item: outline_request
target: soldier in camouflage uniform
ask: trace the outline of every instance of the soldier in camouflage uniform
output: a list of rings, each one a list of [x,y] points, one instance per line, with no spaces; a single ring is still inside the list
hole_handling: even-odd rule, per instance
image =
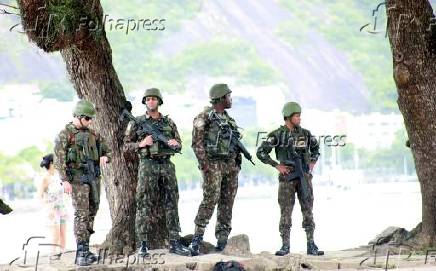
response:
[[[231,108],[232,103],[231,96],[231,91],[226,84],[216,84],[210,90],[209,96],[210,96],[212,107],[207,107],[193,120],[192,147],[199,163],[199,167],[202,172],[203,178],[203,198],[198,210],[195,220],[195,233],[190,247],[192,255],[199,255],[199,245],[203,239],[203,235],[217,204],[217,223],[215,229],[215,235],[218,240],[216,247],[216,251],[222,251],[226,246],[228,237],[231,231],[231,224],[233,204],[238,188],[238,176],[241,165],[241,154],[231,147],[231,139],[225,136],[221,129],[220,125],[229,125],[233,130],[238,128],[234,119],[229,116],[225,109]]]
[[[90,235],[94,233],[93,226],[95,217],[99,207],[100,187],[100,166],[109,162],[110,156],[110,152],[101,136],[97,133],[89,128],[89,126],[96,113],[93,104],[84,100],[82,100],[77,103],[73,113],[74,118],[72,122],[68,123],[56,138],[54,152],[54,166],[58,170],[64,186],[67,193],[72,193],[74,212],[74,232],[77,243],[76,264],[83,266],[89,265],[96,261],[97,257],[89,251],[89,243]]]
[[[257,156],[263,163],[268,164],[276,168],[280,172],[279,179],[278,201],[280,206],[281,214],[279,229],[282,240],[282,246],[280,250],[276,252],[276,256],[283,256],[289,253],[290,241],[291,217],[295,201],[295,193],[297,193],[303,216],[303,221],[302,225],[306,232],[307,238],[307,254],[312,255],[322,255],[323,251],[319,251],[314,242],[314,233],[315,225],[312,212],[313,204],[313,190],[311,181],[312,177],[311,172],[319,156],[319,145],[317,141],[308,130],[301,128],[300,124],[301,118],[301,108],[296,102],[290,102],[285,104],[283,111],[283,115],[285,124],[273,132],[269,133],[265,141],[263,141],[257,151]],[[293,178],[289,180],[285,177],[294,172],[295,167],[290,166],[295,160],[297,156],[302,160],[301,166],[307,185],[307,198],[303,198],[303,192],[300,178]],[[278,162],[272,159],[269,154],[274,148]]]
[[[178,200],[179,198],[178,187],[174,165],[170,159],[175,153],[175,149],[180,150],[182,143],[176,125],[168,116],[164,116],[158,111],[158,107],[163,104],[162,96],[159,90],[154,87],[145,91],[143,98],[142,103],[146,105],[147,110],[145,114],[136,118],[136,121],[130,121],[126,130],[124,142],[124,151],[128,153],[136,153],[139,157],[138,180],[136,194],[136,202],[137,206],[135,223],[136,235],[137,240],[141,242],[138,254],[142,257],[148,255],[148,238],[153,234],[151,231],[154,218],[154,209],[158,203],[159,196],[165,198],[166,225],[169,231],[170,247],[170,253],[186,256],[190,255],[189,249],[181,244],[179,233],[181,231],[179,222],[178,209]],[[165,143],[156,140],[149,134],[145,135],[140,139],[137,132],[142,122],[150,124],[170,140]]]

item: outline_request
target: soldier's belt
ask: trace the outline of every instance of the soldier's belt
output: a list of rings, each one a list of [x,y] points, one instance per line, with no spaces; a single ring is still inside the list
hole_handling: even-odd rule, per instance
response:
[[[85,171],[81,168],[73,168],[69,169],[71,173],[75,176],[82,175],[84,172]]]
[[[68,169],[72,171],[78,171],[83,172],[84,166],[83,164],[79,163],[68,163],[67,166]],[[95,161],[95,164],[98,165],[98,161]]]
[[[82,168],[78,168],[80,169],[70,169],[70,171],[72,175],[73,180],[80,180],[81,176],[86,175],[86,170]],[[100,175],[99,173],[97,177],[96,175],[96,178],[100,177]]]
[[[142,159],[149,162],[153,163],[162,164],[169,163],[170,161],[170,157],[172,157],[168,155],[166,156],[152,156],[140,158]]]
[[[208,160],[211,161],[222,161],[226,162],[229,161],[236,160],[237,156],[237,154],[232,154],[234,153],[230,154],[226,156],[208,156]]]

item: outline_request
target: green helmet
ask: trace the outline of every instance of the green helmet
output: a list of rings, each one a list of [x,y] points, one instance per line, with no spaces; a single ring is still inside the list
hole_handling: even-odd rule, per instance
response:
[[[301,107],[298,103],[294,102],[289,102],[285,104],[282,111],[284,117],[288,117],[296,113],[301,113]]]
[[[209,98],[212,100],[218,99],[232,92],[229,88],[227,84],[216,84],[210,89],[209,94]]]
[[[155,88],[150,88],[145,91],[142,101],[143,104],[145,104],[145,98],[149,96],[154,96],[158,98],[159,100],[159,105],[162,105],[163,103],[163,99],[159,89]]]
[[[86,100],[80,100],[76,105],[73,111],[73,116],[78,117],[82,116],[86,116],[94,119],[96,112],[94,105],[90,102]]]

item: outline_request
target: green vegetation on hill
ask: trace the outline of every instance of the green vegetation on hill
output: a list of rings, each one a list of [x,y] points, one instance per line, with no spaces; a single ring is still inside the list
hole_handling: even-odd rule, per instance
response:
[[[40,87],[40,95],[44,98],[49,98],[56,99],[59,101],[64,102],[73,101],[74,98],[76,94],[73,87],[70,82],[66,81],[62,82],[50,81],[52,82],[42,82],[39,87]]]
[[[342,1],[338,0],[326,1],[317,0],[309,1],[280,0],[281,4],[292,12],[293,16],[290,20],[278,28],[277,33],[284,41],[293,46],[303,46],[308,39],[311,31],[319,32],[332,44],[346,55],[351,65],[362,74],[366,86],[369,91],[372,110],[386,112],[398,112],[396,87],[392,75],[392,59],[389,42],[385,37],[386,19],[385,9],[382,5],[372,18],[373,11],[380,2],[374,1]],[[374,16],[377,16],[377,30],[382,32],[378,34],[369,34],[366,30],[374,30]],[[360,28],[369,22],[370,24],[360,32]]]
[[[179,52],[170,55],[160,52],[159,42],[170,36],[178,30],[185,21],[192,20],[201,9],[202,1],[198,0],[185,0],[176,2],[168,0],[116,2],[112,0],[102,0],[106,33],[111,45],[114,65],[126,93],[149,86],[158,86],[169,92],[176,91],[185,91],[184,85],[191,76],[233,76],[240,84],[265,85],[272,84],[280,80],[280,76],[266,61],[259,57],[253,45],[236,38],[230,39],[226,36],[218,37],[199,43],[189,44]],[[67,101],[72,99],[71,93],[72,87],[66,77],[52,82],[37,82],[42,88],[41,94],[46,98],[56,98],[60,101]],[[17,69],[26,69],[25,61],[22,57],[33,45],[27,42],[23,34],[11,33],[19,39],[18,46],[11,47],[8,43],[0,42],[0,50],[11,58]],[[5,17],[5,21],[0,26],[5,27],[13,25],[13,17]],[[55,52],[49,56],[56,58],[61,62],[59,53]],[[158,29],[154,30],[153,25],[158,25]],[[14,5],[14,0],[10,4]]]
[[[45,154],[35,147],[30,147],[23,149],[15,155],[7,155],[0,152],[0,169],[0,185],[4,192],[8,193],[12,197],[29,197],[31,192],[35,191],[32,180],[39,167],[40,161]]]
[[[278,77],[277,72],[258,56],[253,46],[237,39],[216,38],[206,42],[189,45],[180,52],[170,56],[159,53],[159,41],[169,36],[180,28],[181,24],[193,18],[200,10],[202,1],[198,0],[170,1],[149,1],[145,3],[137,1],[122,3],[115,3],[111,0],[104,0],[103,6],[108,17],[113,19],[120,18],[128,19],[129,18],[136,19],[136,23],[140,19],[164,19],[165,31],[147,31],[142,29],[130,32],[116,30],[110,31],[109,27],[115,23],[106,23],[106,31],[113,50],[113,58],[115,67],[126,92],[140,89],[146,86],[158,86],[169,92],[176,91],[185,91],[184,86],[191,75],[202,76],[234,76],[240,83],[257,84],[264,85],[273,83]]]

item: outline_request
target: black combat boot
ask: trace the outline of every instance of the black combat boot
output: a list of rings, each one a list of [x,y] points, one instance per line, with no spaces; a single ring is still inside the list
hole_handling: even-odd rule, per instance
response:
[[[324,255],[324,251],[320,251],[316,245],[313,240],[311,240],[307,242],[307,255],[311,255],[318,256]]]
[[[200,245],[203,239],[203,236],[201,235],[194,235],[194,236],[190,245],[189,248],[191,252],[191,256],[197,256],[200,254],[199,247],[200,249]]]
[[[281,250],[276,251],[275,255],[278,256],[284,256],[288,254],[289,254],[290,250],[290,246],[287,244],[283,244],[281,248],[279,249]]]
[[[227,244],[227,238],[223,239],[218,239],[217,244],[215,248],[215,250],[219,252],[223,251]]]
[[[77,244],[76,259],[75,263],[80,266],[88,266],[95,262],[89,255],[89,252],[87,244],[85,241],[78,241]]]
[[[84,243],[85,250],[87,251],[87,255],[88,261],[90,261],[92,263],[96,262],[97,260],[98,262],[98,257],[93,253],[89,250],[89,242],[85,242],[87,243]]]
[[[145,241],[141,241],[141,245],[138,251],[138,256],[141,257],[145,257],[149,255],[147,244],[147,242]]]
[[[170,240],[170,247],[169,252],[172,253],[182,256],[191,256],[191,252],[188,248],[184,246],[177,240]]]

